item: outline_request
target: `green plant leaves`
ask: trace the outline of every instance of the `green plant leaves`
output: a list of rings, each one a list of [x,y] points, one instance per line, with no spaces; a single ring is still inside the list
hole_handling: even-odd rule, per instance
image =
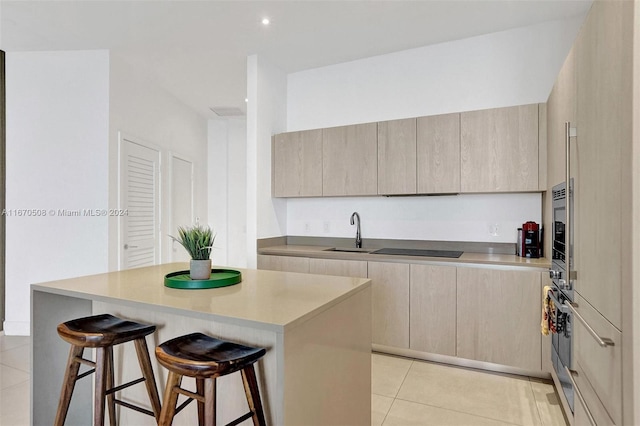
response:
[[[181,244],[187,251],[193,260],[205,260],[210,258],[211,251],[215,238],[211,229],[208,227],[197,225],[192,227],[178,227],[178,238],[170,236],[173,240]]]

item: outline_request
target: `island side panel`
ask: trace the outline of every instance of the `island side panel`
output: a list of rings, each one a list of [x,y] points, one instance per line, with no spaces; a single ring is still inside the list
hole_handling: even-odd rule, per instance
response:
[[[163,393],[168,373],[166,369],[158,364],[154,356],[155,347],[165,341],[175,337],[196,332],[200,332],[218,338],[256,347],[265,347],[268,353],[255,365],[267,423],[273,425],[282,424],[283,400],[283,372],[278,370],[278,357],[282,357],[282,349],[278,349],[278,333],[270,331],[240,326],[231,322],[220,322],[160,311],[134,308],[113,303],[93,302],[93,314],[107,313],[132,320],[156,325],[157,329],[155,333],[147,337],[147,341],[159,392]],[[226,424],[249,411],[240,374],[237,372],[217,379],[217,424]],[[118,345],[114,351],[116,363],[116,384],[141,377],[133,344]],[[153,418],[127,409],[122,409],[119,414],[120,424],[142,426],[156,424]],[[124,400],[149,407],[147,394],[143,385],[137,385],[122,391],[120,395]],[[176,416],[174,425],[190,425],[197,424],[197,403],[193,402]],[[195,379],[184,377],[183,388],[195,391]],[[187,292],[193,292],[198,290],[183,290]]]
[[[70,346],[57,335],[57,324],[73,319],[92,315],[92,305],[91,301],[31,289],[31,425],[38,425],[53,424],[55,417]],[[66,425],[87,425],[92,423],[92,378],[87,378],[77,382],[69,409]],[[84,358],[93,359],[93,354],[91,350],[85,350]]]
[[[291,330],[286,330],[284,334],[284,345],[285,393],[284,397],[285,425],[366,425],[371,424],[371,346],[372,342],[371,321],[371,288],[367,287],[336,305]]]

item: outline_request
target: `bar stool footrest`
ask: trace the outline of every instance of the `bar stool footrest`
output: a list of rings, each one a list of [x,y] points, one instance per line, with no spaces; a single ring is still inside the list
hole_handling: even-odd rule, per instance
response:
[[[235,426],[239,424],[248,419],[252,418],[254,414],[255,413],[251,411],[229,423],[225,426]]]
[[[176,408],[175,413],[176,415],[194,400],[193,398],[189,398],[186,400]]]
[[[75,360],[80,363],[95,368],[96,363],[94,361],[85,359],[81,356],[77,357],[75,357]]]
[[[118,399],[114,399],[114,403],[144,414],[151,416],[151,417],[155,417],[155,414],[151,411],[146,409]]]
[[[83,373],[78,375],[75,379],[75,381],[77,381],[89,375],[94,373],[95,372],[95,368],[90,370],[89,370]]]
[[[117,392],[121,390],[137,384],[145,381],[144,377],[137,379],[129,382],[110,389],[106,390],[105,394],[108,395]]]

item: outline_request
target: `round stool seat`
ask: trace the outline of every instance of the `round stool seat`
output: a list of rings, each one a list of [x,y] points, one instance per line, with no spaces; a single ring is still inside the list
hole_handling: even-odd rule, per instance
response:
[[[93,400],[93,426],[103,426],[105,418],[105,401],[108,406],[110,425],[115,426],[117,422],[116,415],[116,404],[152,416],[158,421],[161,411],[161,405],[145,337],[157,330],[154,325],[143,324],[123,319],[107,314],[102,314],[70,320],[58,325],[57,330],[61,338],[71,345],[57,411],[54,426],[64,426],[75,386],[78,380],[95,373]],[[114,382],[114,367],[113,346],[128,342],[134,343],[142,377],[117,386]],[[116,394],[131,386],[144,382],[152,410],[130,402],[117,398]],[[94,360],[84,358],[84,351],[93,349],[95,353]],[[93,368],[80,374],[81,363]]]
[[[191,377],[203,378],[218,377],[238,371],[255,362],[267,352],[264,348],[255,348],[217,339],[197,332],[169,340],[156,347],[156,357],[163,366],[179,374]]]
[[[73,345],[84,347],[103,347],[117,345],[126,342],[144,337],[154,332],[156,328],[154,325],[148,325],[126,320],[107,314],[98,315],[71,320],[58,325],[57,330],[61,338]]]

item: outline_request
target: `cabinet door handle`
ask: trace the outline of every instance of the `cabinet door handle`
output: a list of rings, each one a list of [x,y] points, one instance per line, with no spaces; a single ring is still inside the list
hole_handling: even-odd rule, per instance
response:
[[[571,268],[573,267],[572,260],[572,238],[573,234],[572,211],[572,190],[571,183],[570,138],[577,136],[577,129],[571,126],[571,122],[565,122],[565,139],[566,161],[565,180],[566,192],[566,206],[565,231],[566,269],[568,272],[568,279],[571,280],[576,279],[577,273]]]
[[[604,337],[600,337],[597,333],[588,323],[581,315],[577,310],[578,306],[576,303],[571,302],[567,302],[566,306],[569,308],[574,317],[578,319],[585,327],[591,335],[598,343],[601,347],[614,346],[616,345],[611,339]]]
[[[584,408],[590,423],[593,426],[598,426],[594,418],[587,405],[585,400],[578,387],[573,376],[578,374],[575,370],[571,370],[565,365],[565,369],[574,390],[575,395],[577,396],[580,402]]]

